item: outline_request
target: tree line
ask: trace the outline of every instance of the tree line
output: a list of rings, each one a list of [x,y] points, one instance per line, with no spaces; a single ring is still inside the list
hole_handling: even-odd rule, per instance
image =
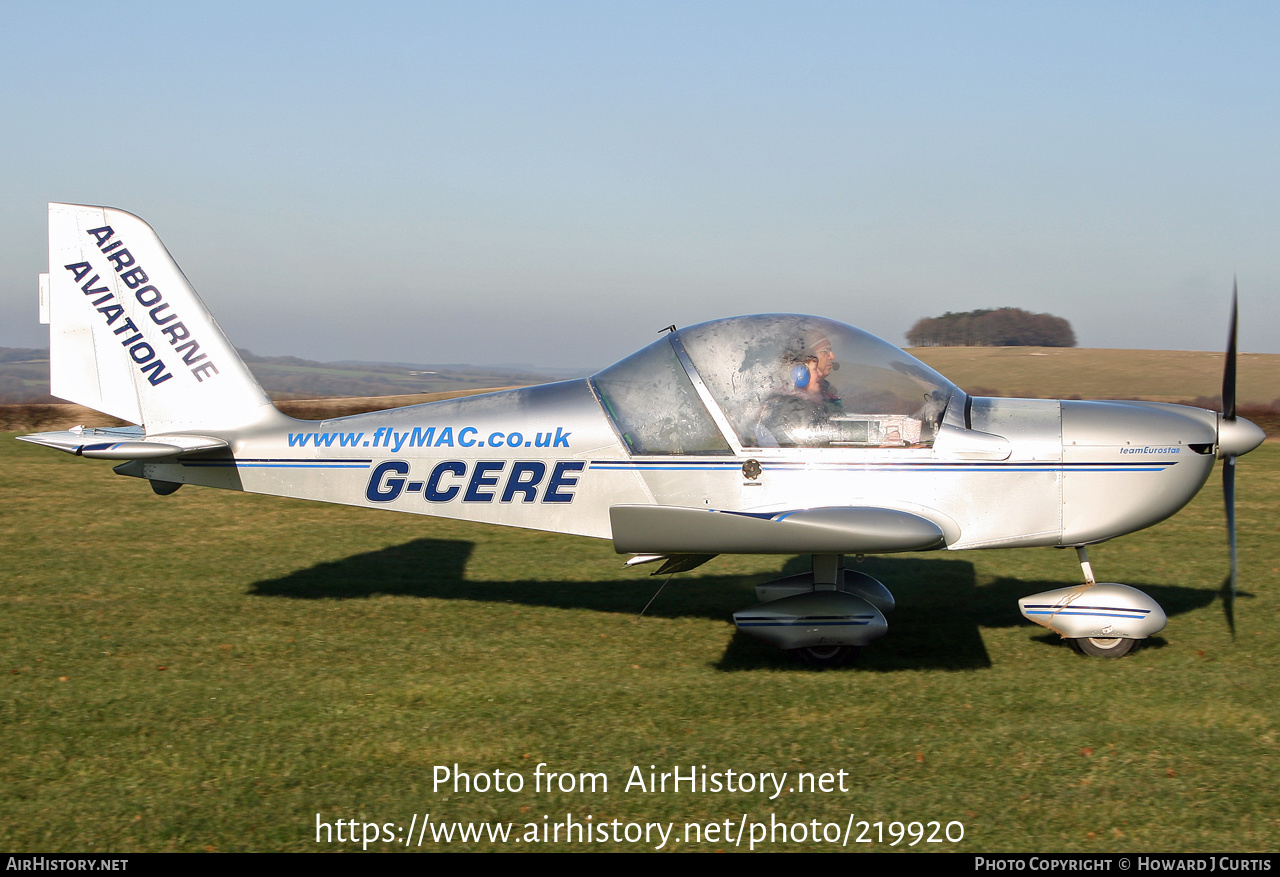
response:
[[[1048,314],[1034,314],[1019,308],[999,308],[995,309],[981,309],[959,313],[946,312],[943,316],[924,318],[918,320],[906,335],[909,345],[919,347],[948,346],[1019,346],[1074,347],[1077,341],[1068,320]]]

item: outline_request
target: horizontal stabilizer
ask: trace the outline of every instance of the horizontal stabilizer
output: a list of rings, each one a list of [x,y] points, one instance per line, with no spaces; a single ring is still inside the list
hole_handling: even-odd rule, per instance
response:
[[[152,438],[145,435],[142,429],[134,427],[112,428],[92,428],[76,427],[66,431],[41,433],[18,437],[19,440],[60,450],[79,456],[102,459],[122,460],[149,459],[174,456],[228,447],[228,442],[214,437],[187,435],[165,435]]]
[[[943,532],[938,525],[918,515],[892,509],[872,507],[833,507],[764,513],[734,512],[660,505],[618,505],[610,508],[613,539],[617,553],[680,554],[839,554],[884,553],[937,549],[946,546]]]

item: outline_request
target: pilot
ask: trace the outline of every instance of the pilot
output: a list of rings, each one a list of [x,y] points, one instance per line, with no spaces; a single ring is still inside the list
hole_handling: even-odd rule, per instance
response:
[[[762,447],[791,446],[820,446],[830,444],[830,418],[843,413],[843,403],[829,382],[829,375],[840,366],[826,334],[811,332],[786,349],[782,357],[785,382],[765,399],[757,432],[757,441]]]
[[[825,401],[839,402],[839,398],[831,387],[828,379],[832,371],[837,370],[839,366],[830,342],[827,336],[812,332],[800,354],[810,371],[811,379],[806,390],[816,400],[820,397]]]

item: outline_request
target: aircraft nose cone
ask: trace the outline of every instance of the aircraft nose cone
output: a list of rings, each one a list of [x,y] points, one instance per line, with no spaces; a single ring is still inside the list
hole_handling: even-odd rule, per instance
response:
[[[1263,430],[1251,422],[1242,418],[1232,420],[1220,419],[1217,457],[1239,456],[1247,453],[1258,447],[1266,437]]]

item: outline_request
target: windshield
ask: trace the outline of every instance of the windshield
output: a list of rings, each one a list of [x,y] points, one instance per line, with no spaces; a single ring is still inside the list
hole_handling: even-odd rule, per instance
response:
[[[893,345],[846,324],[815,317],[792,315],[754,315],[714,321],[679,330],[678,340],[744,447],[930,447],[952,394],[957,389],[940,374]]]

